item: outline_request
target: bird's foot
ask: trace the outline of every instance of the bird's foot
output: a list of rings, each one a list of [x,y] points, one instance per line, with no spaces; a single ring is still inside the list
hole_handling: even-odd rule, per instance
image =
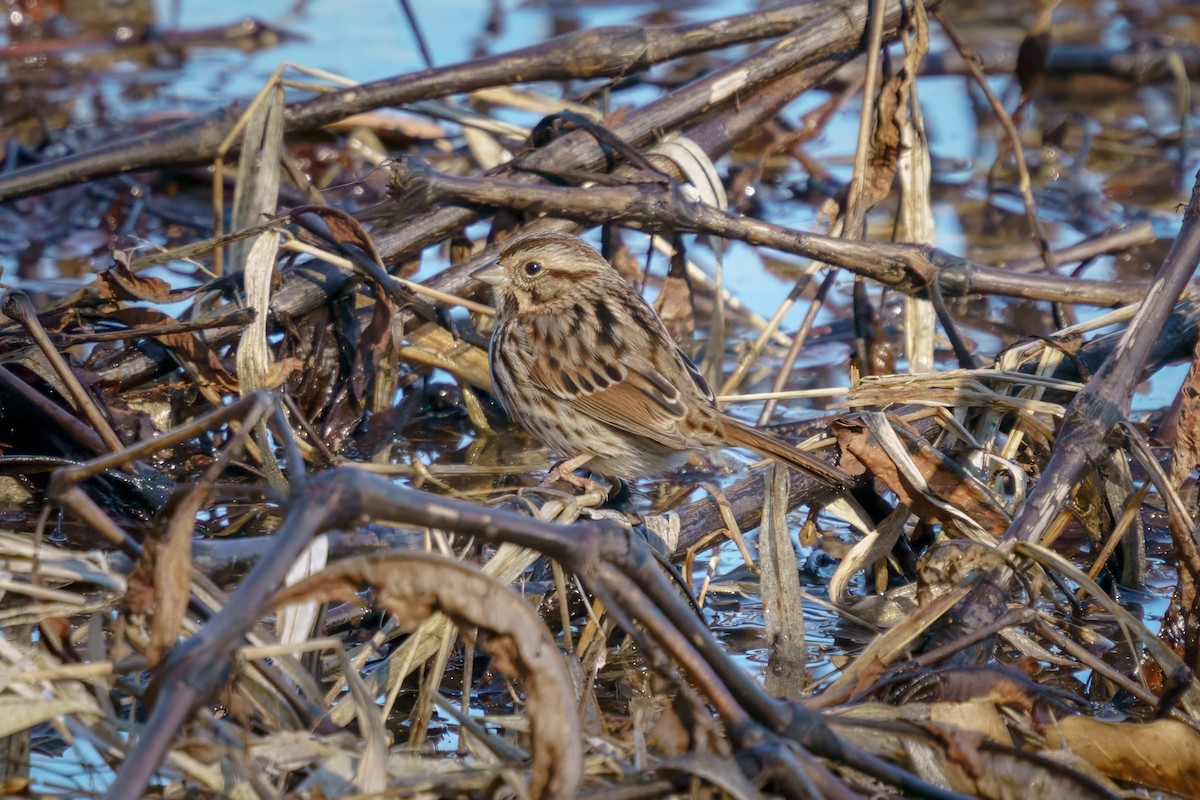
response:
[[[540,484],[543,487],[552,487],[555,483],[562,482],[589,495],[599,491],[603,497],[608,497],[609,487],[586,476],[577,475],[576,471],[585,465],[593,457],[590,455],[582,455],[561,461],[554,465]]]
[[[589,477],[574,473],[592,457],[588,455],[571,458],[555,464],[538,486],[525,489],[522,493],[534,493],[548,497],[539,510],[540,518],[561,522],[570,522],[577,518],[584,509],[601,505],[609,495],[609,486],[593,480]]]

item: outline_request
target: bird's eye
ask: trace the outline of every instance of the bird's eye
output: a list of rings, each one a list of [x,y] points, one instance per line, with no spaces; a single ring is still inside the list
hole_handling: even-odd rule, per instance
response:
[[[525,262],[523,269],[526,274],[531,277],[537,276],[543,270],[543,266],[540,262],[534,261]]]

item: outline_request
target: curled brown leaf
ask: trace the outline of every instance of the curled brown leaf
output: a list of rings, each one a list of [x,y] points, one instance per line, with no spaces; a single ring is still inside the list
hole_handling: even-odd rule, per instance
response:
[[[427,553],[398,553],[389,555],[350,558],[275,594],[270,604],[276,606],[299,602],[354,598],[359,588],[371,587],[379,606],[396,616],[402,626],[414,626],[439,610],[463,629],[478,628],[480,647],[491,655],[494,664],[506,674],[520,679],[524,686],[531,731],[532,770],[531,795],[540,798],[574,797],[582,776],[582,736],[571,680],[564,660],[554,640],[530,605],[504,584],[467,565]]]

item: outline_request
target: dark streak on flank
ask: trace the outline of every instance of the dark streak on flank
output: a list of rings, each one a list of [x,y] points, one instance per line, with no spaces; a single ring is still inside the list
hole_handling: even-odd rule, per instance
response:
[[[497,315],[500,318],[507,318],[517,313],[517,302],[513,296],[507,292],[497,291],[493,293]]]
[[[515,371],[511,355],[506,348],[498,347],[493,351],[496,358],[496,366],[501,367],[498,371],[493,368],[493,374],[497,383],[502,382],[512,385]]]
[[[536,354],[539,358],[543,352],[547,351],[554,346],[554,338],[555,330],[553,325],[542,325],[530,320],[526,327],[529,332],[530,342],[536,344],[537,351]]]
[[[637,325],[648,332],[652,333],[655,329],[655,321],[649,308],[642,303],[636,302],[633,297],[622,297],[621,299],[629,315]]]
[[[594,310],[599,327],[598,333],[601,343],[619,351],[623,350],[622,343],[619,343],[616,333],[617,321],[611,309],[602,299],[596,302]]]

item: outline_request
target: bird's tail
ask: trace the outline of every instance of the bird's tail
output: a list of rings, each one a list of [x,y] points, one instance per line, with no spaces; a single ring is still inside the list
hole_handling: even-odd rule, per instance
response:
[[[773,458],[788,466],[805,473],[835,489],[846,490],[856,482],[854,478],[844,471],[825,462],[765,432],[735,420],[726,419],[726,439],[731,444],[747,448],[765,456]]]

